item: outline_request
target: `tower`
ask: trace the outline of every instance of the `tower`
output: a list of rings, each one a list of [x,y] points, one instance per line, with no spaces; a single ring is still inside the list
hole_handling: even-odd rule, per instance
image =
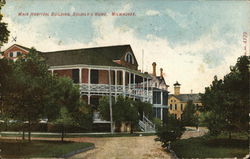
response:
[[[176,81],[176,83],[174,85],[174,95],[179,95],[180,93],[180,85],[182,85],[178,83],[178,81]]]

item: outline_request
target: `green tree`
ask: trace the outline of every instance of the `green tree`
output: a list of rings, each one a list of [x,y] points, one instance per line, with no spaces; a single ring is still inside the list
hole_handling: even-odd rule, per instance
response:
[[[158,127],[156,134],[157,136],[156,140],[161,141],[162,143],[162,147],[167,147],[170,143],[171,142],[175,141],[175,140],[179,139],[185,130],[185,129],[181,121],[177,119],[172,115],[171,116],[168,112],[166,119],[167,117],[167,122],[162,125],[163,126]]]
[[[0,120],[3,120],[5,123],[5,129],[7,129],[9,117],[8,116],[8,112],[6,112],[4,108],[5,108],[4,105],[6,105],[6,99],[10,91],[10,88],[12,84],[13,78],[13,61],[11,60],[5,59],[7,58],[4,58],[0,59]]]
[[[61,139],[62,143],[64,141],[65,133],[65,127],[69,126],[70,125],[74,125],[74,121],[71,114],[68,111],[66,107],[61,107],[58,118],[56,119],[54,123],[60,125],[61,129]]]
[[[193,103],[193,101],[189,100],[191,101],[188,101],[182,115],[182,118],[181,119],[184,125],[189,126],[197,126],[198,124],[198,117],[196,107]]]
[[[14,64],[14,80],[11,85],[11,90],[7,98],[8,104],[5,105],[6,110],[13,119],[20,120],[23,124],[23,133],[24,131],[24,122],[28,123],[29,140],[30,142],[31,130],[31,122],[37,122],[38,119],[42,118],[42,114],[45,106],[49,99],[47,98],[50,93],[50,85],[52,78],[48,71],[48,67],[44,60],[41,56],[35,49],[31,49],[29,53],[23,57],[19,57],[19,58]]]
[[[231,138],[231,131],[243,131],[247,132],[248,128],[248,116],[249,88],[249,71],[249,56],[243,56],[238,58],[236,65],[230,68],[231,72],[229,74],[225,75],[223,80],[218,80],[216,76],[215,76],[214,80],[210,86],[205,89],[205,93],[201,99],[207,113],[205,120],[206,121],[211,134],[217,135],[224,131],[229,132],[229,138]]]
[[[113,121],[117,123],[125,122],[129,122],[131,126],[131,133],[133,133],[135,127],[138,123],[140,118],[143,114],[144,111],[144,114],[149,116],[152,113],[150,113],[152,110],[152,105],[146,102],[136,101],[130,100],[132,99],[121,97],[123,96],[118,96],[116,103],[113,98],[112,101],[112,103],[114,103],[112,107],[113,113]],[[108,97],[102,97],[100,101],[100,105],[99,109],[101,116],[104,120],[110,120],[110,116],[109,101]]]
[[[0,2],[0,47],[5,43],[7,43],[8,42],[9,32],[7,28],[7,23],[2,22],[3,15],[1,14],[1,10],[4,4]]]
[[[74,112],[74,116],[73,117],[75,121],[75,123],[77,126],[82,128],[86,131],[90,131],[92,130],[93,120],[93,110],[91,106],[86,104],[82,99],[81,102],[81,103],[78,109]]]
[[[50,104],[53,105],[56,109],[54,110],[60,110],[58,111],[53,111],[54,118],[50,118],[55,124],[59,124],[61,128],[61,132],[62,136],[61,135],[62,142],[66,132],[65,131],[67,126],[72,125],[78,125],[78,126],[82,123],[86,124],[86,120],[88,124],[93,120],[89,117],[93,114],[91,114],[90,110],[87,110],[87,107],[81,102],[79,88],[76,84],[75,86],[73,82],[71,79],[65,77],[61,77],[57,78],[55,77],[57,81],[56,84],[54,92],[55,97],[53,97],[54,101]],[[89,115],[84,117],[87,120],[82,119],[83,115]],[[50,110],[46,110],[47,113]],[[86,108],[85,110],[83,109]]]

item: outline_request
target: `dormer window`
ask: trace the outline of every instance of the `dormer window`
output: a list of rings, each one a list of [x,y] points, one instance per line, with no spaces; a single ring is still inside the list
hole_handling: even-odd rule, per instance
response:
[[[134,64],[134,59],[132,53],[128,52],[125,57],[125,60],[127,63]]]

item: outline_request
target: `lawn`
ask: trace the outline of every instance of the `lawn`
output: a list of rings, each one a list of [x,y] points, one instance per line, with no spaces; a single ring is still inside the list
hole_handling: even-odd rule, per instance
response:
[[[207,135],[206,135],[202,137],[192,138],[179,140],[171,144],[172,148],[176,153],[178,157],[183,158],[230,158],[237,157],[241,158],[245,156],[245,155],[249,153],[248,141],[248,137],[247,135],[239,134],[233,134],[232,138],[233,139],[229,140],[227,134],[225,134],[215,137]]]
[[[84,143],[70,142],[50,141],[32,141],[31,143],[27,142],[28,141],[23,142],[20,140],[6,140],[0,139],[0,150],[1,148],[0,156],[4,158],[17,158],[38,157],[59,157],[68,153],[72,152],[72,151],[81,149],[92,146],[94,145],[91,143]]]

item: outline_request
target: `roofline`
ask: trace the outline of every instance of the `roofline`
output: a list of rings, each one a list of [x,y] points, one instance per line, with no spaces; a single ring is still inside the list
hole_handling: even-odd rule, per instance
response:
[[[58,52],[71,51],[83,50],[92,49],[104,48],[111,47],[126,46],[130,46],[130,44],[125,44],[123,45],[110,45],[106,46],[94,47],[83,48],[75,49],[67,49],[55,51],[51,51],[41,52],[44,53],[54,53]]]
[[[7,49],[4,51],[2,52],[5,52],[14,47],[15,46],[25,51],[30,51],[28,49],[30,48],[24,49],[27,48],[17,44],[14,44],[12,45]]]

